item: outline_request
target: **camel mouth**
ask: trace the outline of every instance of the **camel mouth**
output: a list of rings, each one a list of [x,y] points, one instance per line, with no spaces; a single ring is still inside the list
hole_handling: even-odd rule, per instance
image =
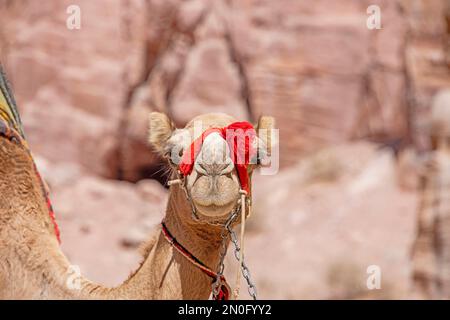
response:
[[[236,179],[231,178],[225,175],[215,177],[205,176],[195,177],[197,178],[190,189],[192,200],[199,214],[205,219],[220,219],[227,216],[237,204],[239,197],[239,185]]]
[[[208,206],[204,206],[199,204],[195,204],[198,214],[208,219],[209,218],[223,218],[227,217],[236,205],[237,202],[232,202],[222,206],[220,206],[212,204]]]

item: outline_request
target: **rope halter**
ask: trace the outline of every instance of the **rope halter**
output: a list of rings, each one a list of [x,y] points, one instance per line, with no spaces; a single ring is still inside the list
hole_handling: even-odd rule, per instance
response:
[[[231,152],[230,156],[236,168],[240,183],[242,189],[249,193],[250,193],[250,187],[248,171],[248,166],[257,153],[255,146],[256,132],[253,126],[247,122],[235,122],[226,127],[220,128],[210,128],[206,130],[195,140],[191,144],[183,154],[181,161],[179,165],[179,170],[182,176],[186,177],[192,173],[196,159],[202,147],[204,141],[208,135],[215,132],[219,134],[227,143]]]
[[[196,218],[196,209],[186,186],[186,178],[192,173],[196,159],[201,150],[206,137],[213,133],[218,133],[226,142],[229,148],[231,160],[234,163],[240,184],[240,207],[234,209],[230,214],[230,219],[235,219],[237,211],[241,210],[241,223],[240,238],[241,246],[236,248],[236,257],[239,262],[239,266],[236,277],[236,286],[233,295],[236,300],[239,296],[240,278],[240,268],[245,265],[244,261],[243,246],[245,228],[246,212],[246,206],[251,195],[251,186],[248,167],[251,163],[257,154],[256,142],[257,136],[254,127],[248,122],[235,122],[223,128],[210,128],[206,130],[196,139],[191,144],[184,152],[178,167],[178,178],[168,182],[169,186],[179,184],[184,189],[186,196],[192,207],[192,214]],[[181,245],[173,241],[169,241],[167,235],[168,231],[163,222],[163,229],[167,240],[185,257],[204,272],[206,268],[210,276],[214,275],[215,280],[213,284],[213,296],[215,300],[228,300],[230,290],[223,273],[223,262],[226,251],[221,253],[219,272],[215,273],[209,269],[189,252],[186,249],[180,250]],[[227,221],[227,226],[224,225],[224,231],[230,232],[230,228],[229,224],[233,221]],[[225,241],[228,237],[227,235],[223,240]],[[252,296],[255,298],[256,294]]]

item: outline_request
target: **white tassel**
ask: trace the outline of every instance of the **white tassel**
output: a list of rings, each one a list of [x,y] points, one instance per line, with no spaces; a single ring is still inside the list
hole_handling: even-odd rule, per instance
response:
[[[241,251],[240,249],[239,264],[237,270],[236,279],[236,283],[233,295],[234,296],[234,300],[237,300],[239,296],[240,290],[240,284],[241,272],[242,264],[244,256],[244,236],[245,232],[246,214],[246,200],[247,192],[244,190],[240,190],[241,198],[241,220],[240,241],[240,245]]]
[[[168,186],[171,186],[176,184],[180,184],[182,183],[181,179],[174,179],[176,180],[171,180],[167,182]]]

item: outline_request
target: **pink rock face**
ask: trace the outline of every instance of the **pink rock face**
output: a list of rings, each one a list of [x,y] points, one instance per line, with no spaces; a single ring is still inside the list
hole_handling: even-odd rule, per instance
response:
[[[131,180],[138,178],[141,167],[156,167],[159,160],[144,149],[146,130],[139,130],[138,161],[120,159],[121,150],[128,141],[128,126],[135,125],[122,120],[130,115],[127,109],[140,108],[165,111],[173,116],[178,125],[183,125],[194,116],[206,112],[226,112],[240,119],[255,119],[262,114],[274,115],[282,128],[281,139],[289,141],[280,145],[282,166],[294,164],[299,156],[322,146],[354,138],[367,137],[385,140],[402,138],[408,135],[407,117],[408,107],[405,66],[417,84],[419,116],[434,91],[448,82],[439,75],[444,58],[443,47],[429,40],[425,46],[416,42],[421,36],[444,34],[443,19],[433,19],[444,9],[444,1],[429,3],[419,1],[410,6],[401,1],[378,1],[382,14],[382,30],[369,30],[366,26],[366,4],[346,0],[309,2],[305,1],[264,2],[222,1],[211,3],[207,1],[133,1],[110,1],[106,6],[101,2],[80,1],[79,5],[83,14],[81,30],[65,29],[66,8],[70,2],[50,1],[41,6],[23,3],[4,5],[1,55],[12,78],[20,104],[32,108],[39,99],[38,92],[47,85],[55,89],[55,99],[63,99],[67,105],[97,116],[109,124],[108,136],[115,136],[114,151],[100,149],[95,160],[111,169],[105,170],[95,168],[93,172],[112,177],[123,169]],[[407,47],[406,35],[410,27],[415,37]],[[136,106],[134,100],[144,92],[146,97],[142,104]],[[426,79],[425,70],[434,70],[435,80]],[[80,145],[74,144],[69,156],[80,151]],[[145,124],[144,118],[139,118],[138,128]],[[418,115],[418,132],[422,125]],[[82,152],[81,157],[93,157]],[[47,156],[54,159],[50,151]]]
[[[247,259],[261,296],[279,299],[334,299],[338,298],[349,299],[381,298],[386,299],[407,296],[410,285],[409,263],[410,259],[410,247],[415,235],[415,218],[416,200],[414,192],[405,192],[398,187],[395,175],[395,162],[390,151],[377,151],[375,145],[365,144],[352,144],[325,149],[309,157],[304,157],[302,162],[274,177],[255,176],[254,214],[249,221],[245,250]],[[383,275],[382,290],[368,290],[366,284],[368,276],[367,268],[372,265],[380,266]],[[236,266],[234,259],[231,255],[228,264],[232,269]],[[235,270],[228,270],[232,276]],[[288,272],[295,267],[296,272]]]
[[[242,2],[234,3],[241,14],[231,15],[229,24],[234,45],[243,60],[250,90],[253,115],[273,114],[283,129],[280,133],[281,141],[281,161],[283,165],[294,164],[303,153],[315,150],[319,147],[361,136],[383,136],[388,139],[406,134],[404,101],[395,94],[405,92],[397,86],[404,86],[400,60],[405,31],[403,18],[395,6],[382,5],[383,9],[400,26],[391,26],[390,20],[383,20],[389,28],[371,31],[366,28],[366,6],[348,1],[337,1],[332,5],[325,1],[315,1],[314,4],[298,1],[274,7],[270,2],[262,3],[256,8]],[[364,106],[364,101],[374,99],[379,93],[376,82],[369,80],[377,70],[385,68],[394,68],[389,76],[398,79],[392,94],[382,97],[383,103]],[[385,126],[373,127],[373,122],[388,122]],[[380,107],[384,109],[382,119],[379,115]],[[392,32],[396,33],[397,37],[392,37]],[[385,109],[384,103],[390,104]]]
[[[246,120],[247,116],[245,109],[240,96],[240,89],[241,85],[237,68],[231,63],[226,43],[224,40],[216,39],[204,40],[194,48],[190,53],[187,60],[184,73],[176,90],[173,94],[173,115],[176,122],[184,124],[200,114],[212,112],[221,112],[229,114],[239,119]]]
[[[107,176],[117,165],[113,161],[113,155],[116,142],[116,129],[113,123],[106,121],[101,117],[71,106],[66,101],[62,101],[52,87],[40,90],[34,102],[24,104],[22,115],[30,145],[34,152],[45,157],[49,160],[63,163],[70,162],[82,165],[89,172],[93,172]]]
[[[79,176],[73,184],[57,187],[52,193],[53,203],[57,210],[57,221],[62,231],[62,250],[66,252],[71,263],[80,267],[82,273],[89,277],[107,285],[118,285],[127,278],[131,270],[136,269],[142,258],[135,249],[138,245],[149,239],[156,225],[161,222],[165,209],[166,193],[159,183],[152,181],[143,181],[136,185],[126,182],[114,182],[90,176]]]
[[[153,164],[161,166],[159,157],[154,153],[152,148],[149,146],[147,137],[149,129],[148,130],[149,121],[148,116],[151,109],[141,104],[128,109],[123,127],[117,164],[121,171],[121,178],[130,181],[135,182],[147,178],[156,178],[150,175],[154,171],[160,170],[165,171],[161,168],[157,169],[151,167]]]
[[[184,3],[177,1],[152,1],[147,3],[136,0],[127,2],[111,1],[106,7],[100,2],[83,1],[79,4],[83,14],[81,30],[66,30],[64,17],[66,3],[49,1],[44,7],[17,6],[5,19],[7,28],[4,57],[17,89],[19,103],[33,106],[38,91],[46,84],[56,89],[55,93],[69,105],[100,117],[107,122],[115,141],[115,152],[97,152],[97,160],[111,169],[93,171],[106,176],[114,176],[117,172],[126,171],[125,179],[139,180],[139,170],[157,166],[158,159],[145,150],[146,130],[139,130],[139,136],[129,137],[129,127],[136,124],[123,119],[140,112],[131,109],[164,111],[172,115],[177,124],[182,125],[198,114],[209,112],[226,112],[242,120],[254,119],[263,114],[276,116],[281,130],[281,138],[289,142],[281,144],[281,162],[283,166],[296,163],[298,156],[328,144],[359,137],[401,138],[407,135],[404,64],[408,16],[402,11],[401,2],[379,1],[383,16],[383,29],[370,31],[366,26],[366,4],[343,0],[331,4],[327,1],[315,1],[313,5],[307,1],[263,2],[257,3],[237,1],[224,2],[191,1]],[[125,145],[137,141],[135,160],[121,158],[121,151]],[[419,12],[424,22],[430,9],[434,13],[439,7],[419,5],[407,10],[412,14]],[[32,21],[17,13],[25,8],[27,12],[39,12],[37,27],[23,28]],[[144,93],[145,99],[137,106],[135,102]],[[141,127],[146,123],[142,116],[136,126]],[[80,150],[79,145],[73,145],[73,149]]]
[[[118,148],[117,144],[124,105],[129,88],[139,78],[143,68],[140,57],[145,46],[143,21],[142,1],[130,1],[126,7],[119,1],[110,2],[106,5],[100,2],[84,1],[77,2],[82,11],[81,30],[71,30],[66,27],[66,9],[71,3],[67,1],[49,1],[41,6],[23,3],[3,8],[2,24],[6,25],[5,38],[8,45],[2,48],[2,57],[6,62],[6,69],[11,76],[18,102],[22,109],[26,123],[29,115],[36,123],[27,127],[27,131],[32,140],[37,152],[53,160],[80,162],[93,173],[109,176],[118,168],[111,168],[111,148]],[[65,152],[55,152],[55,145],[49,147],[44,141],[59,141]],[[134,33],[131,38],[127,32]]]

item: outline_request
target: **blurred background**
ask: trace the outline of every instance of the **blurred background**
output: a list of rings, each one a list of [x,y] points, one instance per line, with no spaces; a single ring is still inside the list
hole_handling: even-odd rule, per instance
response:
[[[62,233],[62,248],[73,264],[79,265],[85,276],[107,285],[119,284],[138,264],[140,258],[137,248],[163,216],[167,197],[163,163],[147,145],[148,113],[153,110],[167,112],[179,127],[200,113],[225,112],[242,120],[255,121],[261,115],[275,116],[280,133],[280,172],[274,176],[255,176],[254,212],[250,222],[246,245],[246,256],[261,299],[412,298],[412,247],[416,236],[419,189],[419,158],[429,150],[429,112],[436,95],[450,88],[450,1],[444,0],[215,0],[45,0],[0,0],[0,59],[12,83],[28,139],[40,169],[51,189],[51,196]],[[379,266],[382,273],[380,290],[368,290],[366,283],[369,265]],[[72,30],[66,27],[68,5],[78,5],[81,11],[81,28]],[[367,7],[374,4],[381,8],[381,29],[369,30]],[[235,265],[230,256],[226,269],[233,272]],[[450,105],[448,93],[440,102]]]

